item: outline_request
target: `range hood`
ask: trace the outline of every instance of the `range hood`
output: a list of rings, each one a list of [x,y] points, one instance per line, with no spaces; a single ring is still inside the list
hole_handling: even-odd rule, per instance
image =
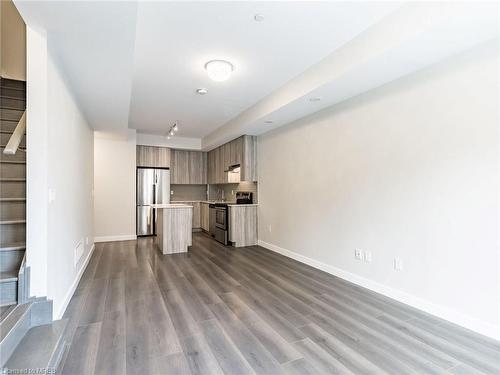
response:
[[[230,166],[225,172],[226,174],[226,182],[229,183],[239,183],[240,181],[240,164]]]

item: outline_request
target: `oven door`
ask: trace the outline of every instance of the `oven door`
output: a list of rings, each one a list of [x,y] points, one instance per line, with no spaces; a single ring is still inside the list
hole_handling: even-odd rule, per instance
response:
[[[225,208],[216,208],[215,219],[215,225],[216,227],[225,231],[227,228],[227,209]]]

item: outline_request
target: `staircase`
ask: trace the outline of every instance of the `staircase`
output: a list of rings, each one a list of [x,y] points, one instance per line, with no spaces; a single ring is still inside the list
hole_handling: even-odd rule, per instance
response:
[[[24,373],[25,369],[50,369],[52,374],[56,370],[66,347],[64,339],[66,320],[52,321],[52,302],[45,297],[38,298],[30,297],[29,288],[30,274],[25,261],[26,239],[26,141],[25,130],[26,82],[6,79],[0,77],[0,373]]]
[[[19,276],[25,253],[26,241],[26,138],[24,134],[15,155],[6,155],[4,151],[26,108],[26,91],[25,82],[0,78],[0,145],[1,149],[0,160],[0,317],[19,302],[24,302],[24,290],[19,290],[20,283]]]

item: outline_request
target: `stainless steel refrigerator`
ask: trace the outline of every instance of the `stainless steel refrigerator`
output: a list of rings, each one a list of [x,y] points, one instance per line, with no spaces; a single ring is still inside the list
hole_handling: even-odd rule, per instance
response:
[[[168,204],[170,201],[170,173],[169,169],[161,169],[138,167],[136,176],[137,186],[136,192],[137,196],[136,203],[137,216],[136,220],[137,226],[137,235],[141,236],[156,235],[156,224],[157,210],[151,207],[152,204]]]

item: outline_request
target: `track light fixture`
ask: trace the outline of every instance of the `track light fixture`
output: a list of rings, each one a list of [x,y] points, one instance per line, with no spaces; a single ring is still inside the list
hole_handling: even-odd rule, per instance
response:
[[[167,134],[167,139],[171,139],[179,129],[178,122],[179,121],[175,121],[173,125],[170,128]]]

